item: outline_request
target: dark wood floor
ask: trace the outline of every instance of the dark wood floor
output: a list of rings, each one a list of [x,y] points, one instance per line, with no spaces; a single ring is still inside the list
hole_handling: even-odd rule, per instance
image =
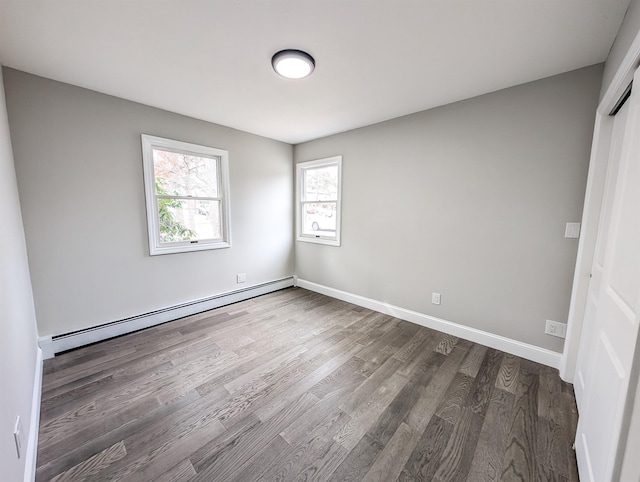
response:
[[[572,387],[562,382],[554,369],[302,289],[292,288],[173,322],[57,356],[45,364],[36,480],[129,481],[375,480],[386,481],[523,480],[573,481],[578,480],[572,444],[577,418]]]

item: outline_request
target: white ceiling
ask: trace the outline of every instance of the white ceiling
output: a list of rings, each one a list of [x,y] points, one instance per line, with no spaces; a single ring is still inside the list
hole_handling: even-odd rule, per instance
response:
[[[276,0],[150,0],[0,0],[0,64],[35,74],[294,144],[415,112],[605,61],[630,0]],[[316,70],[310,78],[295,81],[284,79],[273,72],[269,61],[274,53],[285,48],[303,49],[316,58]]]

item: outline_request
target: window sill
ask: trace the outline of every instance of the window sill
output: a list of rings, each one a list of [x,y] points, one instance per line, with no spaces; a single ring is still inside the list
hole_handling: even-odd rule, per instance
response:
[[[197,251],[211,250],[222,249],[231,247],[231,243],[222,241],[223,242],[215,242],[192,244],[184,244],[171,246],[151,247],[150,254],[152,256],[170,254],[183,253]]]

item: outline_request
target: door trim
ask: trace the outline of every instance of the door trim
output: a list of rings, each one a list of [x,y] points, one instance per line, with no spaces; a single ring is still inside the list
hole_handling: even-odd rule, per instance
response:
[[[582,219],[582,224],[572,288],[567,332],[559,369],[561,378],[570,383],[574,381],[586,305],[590,271],[593,261],[602,200],[613,126],[613,117],[608,116],[633,79],[634,72],[640,64],[640,32],[638,32],[609,86],[601,99],[597,109],[595,123]]]

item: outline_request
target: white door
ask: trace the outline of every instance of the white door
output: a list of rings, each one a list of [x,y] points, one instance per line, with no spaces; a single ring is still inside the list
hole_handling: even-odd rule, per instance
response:
[[[627,396],[637,342],[640,310],[640,76],[637,70],[633,81],[636,87],[615,121],[612,143],[612,154],[609,164],[603,206],[585,318],[585,330],[581,345],[577,369],[576,392],[579,410],[579,419],[576,437],[576,452],[581,481],[607,482],[612,480],[616,466],[616,458],[621,436],[626,434],[623,424]]]
[[[628,100],[615,116],[607,168],[604,191],[600,213],[598,232],[591,271],[591,277],[588,290],[579,355],[576,367],[576,374],[574,384],[576,400],[579,411],[584,411],[584,398],[585,384],[591,380],[590,373],[594,364],[593,355],[596,339],[594,325],[600,293],[601,282],[603,273],[608,236],[616,185],[618,180],[618,171],[629,107]]]

